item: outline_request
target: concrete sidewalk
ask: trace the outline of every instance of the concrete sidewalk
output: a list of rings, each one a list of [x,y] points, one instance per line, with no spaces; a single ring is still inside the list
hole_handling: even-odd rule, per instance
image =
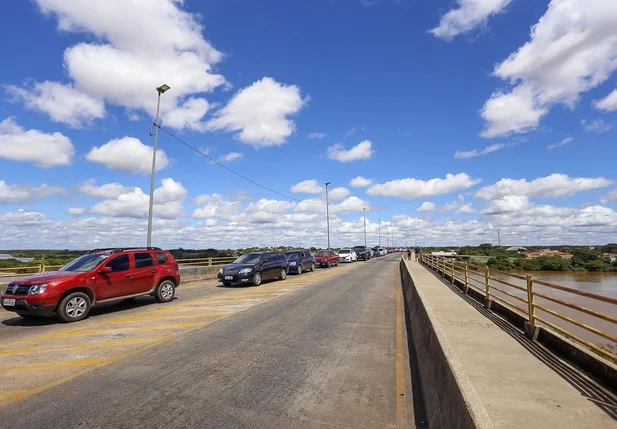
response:
[[[465,398],[471,415],[479,416],[482,428],[557,428],[561,429],[600,428],[617,428],[617,398],[572,367],[549,352],[542,346],[527,339],[524,334],[496,315],[487,311],[478,303],[444,282],[418,263],[405,261],[415,288],[413,298],[421,301],[450,368]],[[438,391],[440,387],[427,385],[432,381],[422,377],[423,389],[429,396],[432,389],[438,389],[434,396],[442,411],[448,407],[445,395],[440,397]],[[417,336],[428,334],[414,331],[414,343],[423,340]],[[420,360],[432,357],[422,356],[419,350],[418,356]]]

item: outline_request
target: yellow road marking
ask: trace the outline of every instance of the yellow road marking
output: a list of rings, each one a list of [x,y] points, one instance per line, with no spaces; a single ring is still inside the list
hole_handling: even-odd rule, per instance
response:
[[[220,316],[226,314],[226,312],[218,311],[213,311],[211,312],[203,313],[199,313],[177,314],[172,316],[164,315],[169,313],[159,314],[153,314],[149,313],[145,315],[138,315],[134,317],[128,318],[109,321],[103,324],[107,326],[110,325],[130,323],[140,322],[147,321],[153,321],[162,320],[160,321],[181,319],[200,318],[213,317]]]
[[[132,338],[127,339],[108,341],[98,343],[57,346],[33,348],[29,349],[16,349],[0,351],[0,356],[8,356],[20,354],[26,354],[42,352],[48,352],[68,350],[86,349],[95,348],[105,348],[135,344],[146,344],[157,340],[150,338]]]
[[[46,370],[54,370],[67,368],[86,367],[101,364],[111,359],[109,358],[92,358],[88,359],[82,359],[63,362],[58,362],[38,364],[33,364],[16,367],[12,367],[0,369],[0,375],[4,375],[11,372],[16,371],[20,373],[26,372]]]
[[[257,295],[267,299],[253,300],[252,305],[248,305],[231,312],[221,312],[220,318],[206,322],[170,324],[156,327],[149,326],[145,327],[96,330],[110,321],[103,321],[99,323],[60,332],[50,333],[28,338],[3,345],[4,347],[24,343],[31,343],[35,341],[73,336],[94,335],[109,335],[116,331],[124,332],[129,330],[134,331],[161,329],[173,330],[179,328],[189,328],[176,334],[187,334],[213,322],[254,307],[269,300],[278,298],[308,285],[332,276],[340,272],[347,271],[348,266],[343,270],[335,270],[317,274],[311,276],[311,282],[295,284],[291,281],[287,284],[276,287],[262,287]],[[119,361],[175,339],[177,335],[150,339],[153,341],[126,353],[103,359],[85,359],[61,363],[68,367],[78,368],[89,362],[88,366],[69,375],[39,387],[22,391],[11,391],[0,394],[0,407],[5,406],[9,403],[23,399],[74,379],[82,375],[99,368]],[[203,298],[198,298],[185,302],[184,306],[192,304],[208,304],[211,300],[223,297],[218,295],[213,297]],[[177,311],[177,307],[163,310],[157,308],[140,313],[140,317],[146,315],[156,317],[154,313]],[[46,365],[52,370],[54,364],[34,364],[26,367],[32,368],[36,365],[43,370]],[[18,368],[6,369],[0,375],[10,370],[22,371],[23,366]],[[242,291],[237,294],[238,298],[248,297],[251,295],[243,295]]]
[[[396,328],[396,419],[398,427],[403,427],[407,422],[407,407],[405,371],[405,355],[403,350],[404,320],[404,308],[402,296],[402,286],[400,280],[400,275],[397,271],[396,276]]]

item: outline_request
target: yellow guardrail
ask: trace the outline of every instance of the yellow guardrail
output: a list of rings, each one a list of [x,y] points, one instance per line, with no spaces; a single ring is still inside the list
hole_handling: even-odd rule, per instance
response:
[[[533,327],[541,326],[552,330],[613,361],[617,361],[617,353],[601,347],[583,338],[572,330],[572,326],[591,333],[612,342],[612,350],[617,351],[617,334],[617,317],[573,303],[555,296],[555,291],[560,291],[563,295],[570,296],[574,295],[588,299],[600,306],[607,304],[617,313],[617,299],[591,293],[535,279],[531,275],[524,276],[488,268],[428,254],[420,254],[420,261],[439,275],[450,280],[453,285],[456,281],[463,286],[465,294],[472,289],[484,295],[486,308],[490,308],[492,300],[497,301],[528,320]],[[563,308],[573,310],[577,316],[563,315]],[[589,321],[584,322],[579,319],[582,314],[590,316]],[[597,322],[601,321],[611,328],[609,332]],[[537,286],[547,290],[542,292],[535,290]],[[553,320],[548,320],[552,316]]]
[[[0,268],[0,279],[4,277],[14,277],[27,276],[35,274],[43,273],[49,271],[53,271],[57,269],[62,267],[64,265],[54,265],[50,266],[44,265],[37,265],[33,266],[26,266],[6,268]]]

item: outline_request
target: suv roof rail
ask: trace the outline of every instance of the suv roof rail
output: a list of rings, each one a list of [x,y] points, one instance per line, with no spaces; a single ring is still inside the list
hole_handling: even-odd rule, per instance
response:
[[[119,248],[115,247],[111,248],[99,248],[93,249],[87,252],[89,254],[91,253],[95,253],[103,251],[110,251],[111,254],[116,253],[128,250],[162,250],[161,248],[157,247],[147,247],[142,246],[138,247],[129,247]]]

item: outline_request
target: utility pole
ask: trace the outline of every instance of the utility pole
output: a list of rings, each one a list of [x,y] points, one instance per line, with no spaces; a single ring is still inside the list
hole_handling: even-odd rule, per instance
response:
[[[158,95],[156,118],[154,124],[154,139],[152,161],[151,181],[150,190],[148,220],[147,235],[147,247],[151,247],[152,239],[153,208],[153,204],[155,181],[156,158],[158,138],[158,133],[159,125],[158,125],[160,109],[160,102],[161,94],[170,89],[168,85],[164,84],[156,88]]]
[[[327,182],[325,183],[326,193],[326,199],[327,219],[327,239],[328,251],[330,251],[330,237],[329,218],[329,207],[328,190],[328,186],[332,182]]]
[[[378,231],[379,241],[378,246],[381,247],[381,237],[380,230],[381,224],[381,220],[379,217],[378,222],[379,222]]]
[[[498,237],[498,246],[501,246],[500,231],[500,229],[497,229]]]
[[[367,247],[367,243],[366,226],[366,208],[363,208],[363,212],[364,230],[364,244],[365,248]]]
[[[389,228],[386,228],[386,248],[390,247],[389,246]]]

